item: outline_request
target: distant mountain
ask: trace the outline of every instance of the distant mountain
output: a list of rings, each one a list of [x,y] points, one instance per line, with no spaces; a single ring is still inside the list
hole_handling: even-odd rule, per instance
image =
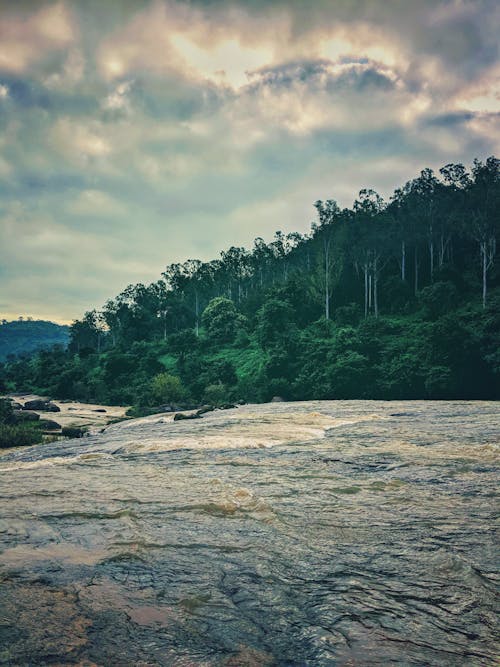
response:
[[[57,345],[67,346],[69,338],[69,327],[65,325],[59,325],[50,321],[38,320],[17,320],[8,322],[4,320],[0,324],[0,361],[4,360],[11,354],[18,355],[16,354],[29,353],[44,348],[50,348]]]

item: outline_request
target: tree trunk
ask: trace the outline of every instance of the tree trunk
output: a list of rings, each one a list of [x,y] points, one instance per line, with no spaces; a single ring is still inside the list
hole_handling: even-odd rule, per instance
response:
[[[377,262],[378,258],[375,256],[374,263],[374,272],[373,270],[374,276],[373,282],[374,298],[374,312],[376,319],[379,313],[378,310],[378,273]]]
[[[434,267],[434,244],[432,240],[429,243],[430,263],[430,279],[432,283],[433,281]]]
[[[199,302],[198,293],[199,292],[195,291],[195,333],[198,338],[199,335]]]
[[[484,240],[480,245],[480,249],[482,257],[482,300],[483,310],[486,306],[487,290],[487,258],[486,243]]]
[[[414,292],[415,296],[417,295],[418,291],[418,253],[417,247],[415,247],[414,256]]]
[[[368,312],[368,267],[366,263],[365,262],[364,269],[364,311],[365,319],[367,318]]]
[[[330,305],[329,282],[329,246],[325,241],[324,251],[325,249],[325,316],[326,320],[330,320]]]
[[[406,252],[405,241],[402,241],[401,252],[402,250],[401,261],[401,277],[402,281],[405,281],[406,268]]]
[[[368,300],[368,309],[371,313],[372,305],[372,275],[370,272],[368,280],[369,280]]]

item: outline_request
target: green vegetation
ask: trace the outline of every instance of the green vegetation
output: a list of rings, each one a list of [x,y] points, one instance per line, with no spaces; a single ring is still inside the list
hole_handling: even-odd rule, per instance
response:
[[[333,200],[315,202],[318,219],[308,235],[276,233],[270,244],[256,238],[252,251],[233,247],[221,253],[220,259],[204,263],[194,260],[168,266],[159,281],[149,285],[132,285],[98,311],[90,312],[71,326],[69,348],[41,351],[30,358],[11,359],[0,368],[0,389],[31,391],[63,398],[134,405],[134,415],[171,402],[183,405],[232,401],[266,401],[278,395],[290,400],[352,398],[405,399],[489,399],[500,398],[500,274],[494,262],[500,210],[500,161],[493,157],[483,162],[475,161],[470,174],[462,165],[445,165],[438,176],[428,169],[396,191],[388,203],[372,190],[362,190],[352,208],[341,210]]]
[[[36,444],[41,442],[43,438],[42,432],[36,423],[25,423],[17,424],[15,420],[13,411],[9,401],[0,399],[0,449],[19,446]]]
[[[42,348],[48,348],[58,345],[66,346],[69,340],[69,327],[64,325],[59,325],[52,322],[21,317],[14,321],[0,320],[0,361],[6,359],[11,355],[17,355],[31,353]]]

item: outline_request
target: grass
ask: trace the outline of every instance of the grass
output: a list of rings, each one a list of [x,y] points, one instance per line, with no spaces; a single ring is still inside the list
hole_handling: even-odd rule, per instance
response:
[[[0,448],[7,448],[21,446],[31,445],[43,442],[43,436],[41,430],[37,429],[35,426],[10,424],[0,424]]]

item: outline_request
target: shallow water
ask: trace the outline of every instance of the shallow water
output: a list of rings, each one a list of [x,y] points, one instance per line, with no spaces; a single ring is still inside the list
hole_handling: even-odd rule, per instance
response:
[[[199,420],[174,422],[171,416],[158,416],[117,424],[92,437],[16,450],[0,457],[0,665],[104,665],[246,666],[499,665],[495,599],[498,581],[498,404],[474,402],[349,402],[337,401],[262,405],[212,413]]]

